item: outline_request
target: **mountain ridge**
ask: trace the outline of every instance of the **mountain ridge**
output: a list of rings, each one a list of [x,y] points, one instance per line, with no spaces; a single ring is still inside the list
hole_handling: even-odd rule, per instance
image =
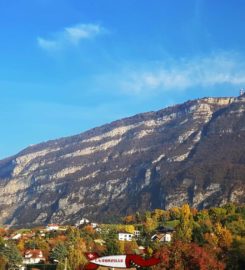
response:
[[[50,222],[56,222],[65,223],[74,222],[82,216],[86,216],[98,220],[105,219],[114,215],[123,215],[137,210],[157,208],[161,207],[168,208],[188,201],[192,206],[200,208],[210,205],[216,205],[231,201],[243,202],[244,198],[243,178],[245,165],[244,149],[245,97],[241,97],[207,98],[192,100],[154,112],[142,113],[95,128],[76,135],[49,141],[26,148],[17,154],[0,161],[0,209],[1,213],[0,222],[13,225],[42,224]],[[216,153],[210,153],[211,147],[216,147]],[[231,181],[232,174],[240,175]],[[229,156],[223,156],[222,151],[229,153]],[[219,173],[215,172],[214,168],[218,168]],[[226,171],[221,173],[224,166]]]

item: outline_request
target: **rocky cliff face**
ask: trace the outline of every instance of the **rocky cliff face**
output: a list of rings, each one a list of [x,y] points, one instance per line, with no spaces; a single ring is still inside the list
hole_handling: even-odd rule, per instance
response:
[[[144,113],[93,129],[75,136],[50,141],[29,147],[13,157],[0,161],[0,223],[15,225],[36,225],[51,222],[67,223],[74,222],[84,216],[97,220],[105,220],[113,216],[123,215],[132,212],[160,207],[167,208],[187,202],[198,208],[221,204],[231,201],[236,202],[244,202],[245,188],[244,184],[245,174],[245,96],[237,98],[207,98],[191,101],[155,112]]]

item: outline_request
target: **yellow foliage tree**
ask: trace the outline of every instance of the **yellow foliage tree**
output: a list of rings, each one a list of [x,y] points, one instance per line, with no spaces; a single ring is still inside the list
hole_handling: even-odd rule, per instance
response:
[[[176,229],[177,229],[176,234],[177,238],[180,240],[189,242],[192,238],[193,221],[193,217],[191,211],[191,210],[188,204],[185,204],[181,207],[180,212],[180,222]]]
[[[218,245],[218,237],[213,233],[205,233],[204,236],[205,241],[209,244],[208,245],[212,247],[212,248],[216,248]]]
[[[171,219],[175,220],[173,219],[179,219],[180,217],[180,209],[177,207],[173,207],[168,211],[170,211],[170,215]]]
[[[157,226],[158,225],[157,221],[152,218],[146,218],[146,219],[143,225],[144,227],[145,232],[149,233],[150,232],[154,230]]]
[[[87,261],[84,255],[84,253],[86,250],[86,246],[83,240],[84,239],[79,238],[68,247],[68,268],[71,270],[77,269],[79,266],[84,265],[85,265]]]
[[[17,245],[18,250],[22,253],[24,252],[25,248],[25,241],[22,237],[22,239],[20,239]]]
[[[219,223],[218,222],[215,226],[215,234],[217,235],[218,241],[218,246],[221,248],[226,250],[229,249],[232,243],[232,235],[229,230],[224,227]]]
[[[7,263],[8,262],[6,258],[1,256],[0,257],[0,270],[5,270],[6,269]]]
[[[119,252],[120,254],[124,254],[124,249],[125,245],[124,241],[118,241],[118,246]]]
[[[135,227],[132,225],[126,225],[125,227],[125,231],[129,233],[133,234],[135,230]]]
[[[126,242],[125,241],[124,248],[124,254],[131,254],[135,253],[135,250],[139,248],[138,247],[137,242],[133,240],[134,241]]]
[[[155,209],[153,212],[152,217],[153,219],[160,220],[160,219],[164,214],[165,211],[161,209]]]

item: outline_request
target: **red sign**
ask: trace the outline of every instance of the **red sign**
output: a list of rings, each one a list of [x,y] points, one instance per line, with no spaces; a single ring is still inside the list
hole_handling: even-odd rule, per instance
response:
[[[148,258],[150,259],[145,259],[138,255],[113,255],[109,256],[99,257],[97,253],[85,253],[86,256],[90,262],[85,266],[85,270],[95,270],[100,266],[112,267],[117,268],[121,268],[142,267],[146,267],[155,265],[159,263],[160,263],[160,259],[154,257]]]

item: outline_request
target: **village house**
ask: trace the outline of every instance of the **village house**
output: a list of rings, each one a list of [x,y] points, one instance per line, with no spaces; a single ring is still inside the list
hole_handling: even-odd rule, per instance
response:
[[[161,226],[156,229],[156,232],[151,238],[152,241],[167,242],[171,242],[174,231],[174,229],[172,228],[165,227]]]
[[[151,238],[152,241],[167,242],[171,242],[172,237],[171,234],[167,233],[165,234],[161,234],[157,233],[159,234],[154,234]]]
[[[92,228],[94,228],[94,229],[98,227],[98,224],[96,223],[91,223]]]
[[[135,230],[134,233],[134,235],[137,239],[140,235],[140,231],[139,230]]]
[[[46,226],[46,230],[49,231],[55,231],[59,230],[59,225],[57,224],[49,224]]]
[[[24,255],[23,262],[23,264],[35,264],[39,263],[43,261],[45,261],[45,259],[41,250],[37,249],[32,249],[34,250],[27,250]]]
[[[38,235],[42,237],[45,237],[46,235],[44,231],[42,230],[40,230],[37,234],[36,232],[36,237]]]
[[[82,219],[76,222],[75,225],[76,227],[80,227],[78,226],[89,224],[90,222],[88,219],[84,218],[82,218]]]
[[[11,237],[12,240],[19,240],[22,236],[22,234],[20,233],[18,233],[12,236]]]
[[[101,233],[102,231],[102,229],[98,227],[96,227],[95,230],[97,233]]]
[[[132,239],[134,235],[135,234],[121,232],[119,234],[118,232],[118,237],[119,241],[132,241]]]
[[[4,240],[20,240],[22,238],[24,240],[30,239],[35,236],[35,233],[34,233],[30,231],[31,232],[21,233],[16,233],[11,235],[10,237],[4,238]]]

